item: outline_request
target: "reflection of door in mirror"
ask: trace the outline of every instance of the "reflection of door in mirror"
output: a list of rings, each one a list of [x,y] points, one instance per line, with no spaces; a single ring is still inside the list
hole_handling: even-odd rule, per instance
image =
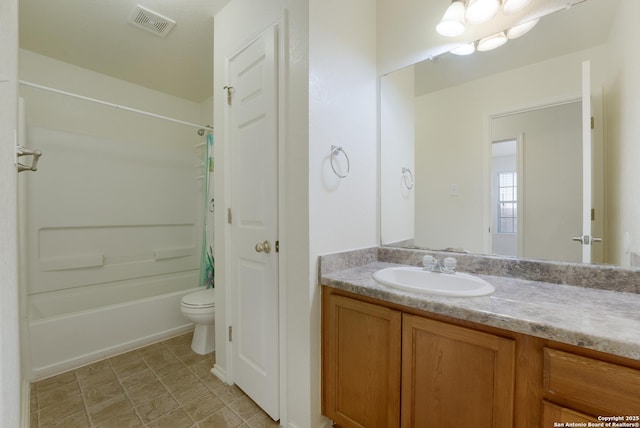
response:
[[[573,241],[572,237],[580,235],[582,230],[582,133],[581,101],[575,101],[507,114],[492,118],[491,124],[492,142],[492,153],[505,155],[492,158],[494,174],[504,174],[504,182],[498,195],[494,196],[494,211],[502,215],[500,224],[494,219],[494,230],[492,234],[492,252],[505,255],[516,255],[521,257],[572,262],[581,262],[582,249],[580,243]],[[520,193],[517,186],[509,187],[508,171],[517,171]],[[522,137],[521,162],[516,161],[518,135]],[[510,140],[513,147],[510,152],[503,148]]]

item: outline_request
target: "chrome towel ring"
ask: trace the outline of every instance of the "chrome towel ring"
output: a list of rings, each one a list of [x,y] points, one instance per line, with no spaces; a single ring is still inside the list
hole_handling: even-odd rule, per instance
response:
[[[410,168],[404,167],[402,169],[402,173],[405,186],[410,190],[413,189],[415,183],[413,174]]]
[[[342,147],[332,145],[331,148],[330,162],[332,170],[333,170],[334,174],[340,178],[345,178],[349,175],[350,171],[350,162],[349,158],[347,154]],[[346,159],[347,165],[347,169],[345,174],[338,173],[334,164],[334,159],[342,153]]]

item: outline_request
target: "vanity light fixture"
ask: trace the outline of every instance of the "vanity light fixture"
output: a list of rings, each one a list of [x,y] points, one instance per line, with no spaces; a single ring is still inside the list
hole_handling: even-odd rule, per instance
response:
[[[532,0],[503,0],[502,9],[502,13],[505,15],[510,15],[520,11],[529,4]]]
[[[465,12],[465,21],[472,24],[476,24],[485,22],[494,17],[499,11],[501,4],[501,0],[468,0]]]
[[[473,54],[476,50],[475,46],[475,42],[470,42],[472,43],[467,43],[460,46],[449,51],[450,53],[461,56]]]
[[[494,17],[501,9],[504,16],[523,10],[532,0],[452,0],[444,15],[436,27],[436,31],[440,34],[447,37],[456,37],[464,33],[466,23],[475,24],[484,22]],[[473,42],[458,46],[448,52],[458,55],[468,55],[477,51],[489,51],[505,44],[508,40],[520,37],[528,32],[538,23],[539,19],[535,19],[514,26],[508,29],[484,38],[478,41],[477,45]]]
[[[464,2],[460,0],[454,0],[445,12],[444,16],[436,27],[436,31],[443,36],[454,37],[461,35],[464,31],[464,21],[465,9]]]
[[[495,49],[505,44],[508,40],[506,35],[504,31],[497,33],[479,40],[477,48],[478,51],[487,51]]]
[[[508,39],[514,39],[519,37],[525,34],[531,30],[538,22],[539,18],[515,26],[507,30],[506,34]]]

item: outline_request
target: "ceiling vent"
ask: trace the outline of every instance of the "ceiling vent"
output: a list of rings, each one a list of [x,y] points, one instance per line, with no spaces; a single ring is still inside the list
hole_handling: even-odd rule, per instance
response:
[[[129,20],[129,23],[135,26],[151,32],[161,37],[165,37],[172,29],[176,23],[175,21],[161,15],[139,5],[137,5],[132,14]]]

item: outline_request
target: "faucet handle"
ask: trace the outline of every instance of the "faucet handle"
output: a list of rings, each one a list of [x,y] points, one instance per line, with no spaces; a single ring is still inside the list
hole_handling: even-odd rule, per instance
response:
[[[445,257],[443,261],[443,265],[446,271],[450,272],[454,272],[457,265],[457,261],[455,258],[451,257]]]
[[[433,256],[429,255],[425,255],[422,259],[422,263],[425,268],[432,269],[436,266],[437,262],[437,261]]]

